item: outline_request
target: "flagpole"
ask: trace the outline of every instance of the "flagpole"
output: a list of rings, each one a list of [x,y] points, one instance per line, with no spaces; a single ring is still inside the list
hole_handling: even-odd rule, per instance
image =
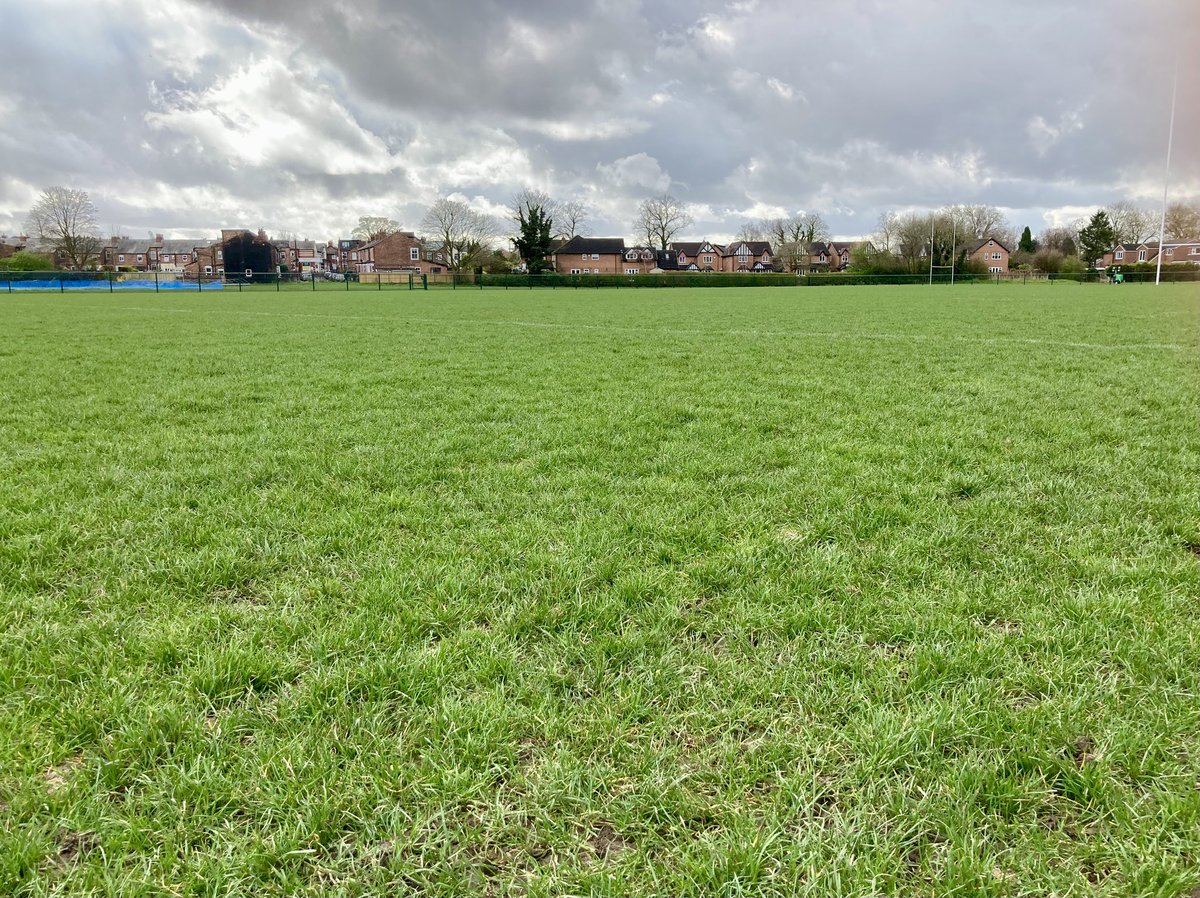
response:
[[[1167,206],[1169,186],[1169,178],[1173,139],[1178,82],[1178,70],[1179,56],[1177,51],[1175,63],[1168,142],[1164,181],[1163,202],[1160,223],[1156,276],[1155,284],[1159,285],[1161,281],[1162,266],[1164,253],[1165,221]]]

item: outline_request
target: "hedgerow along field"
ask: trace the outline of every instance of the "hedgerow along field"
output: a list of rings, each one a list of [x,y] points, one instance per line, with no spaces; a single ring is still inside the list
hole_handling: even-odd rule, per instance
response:
[[[1200,882],[1200,299],[1194,286],[1057,286],[416,294],[0,296],[0,893],[18,895],[1193,895]]]

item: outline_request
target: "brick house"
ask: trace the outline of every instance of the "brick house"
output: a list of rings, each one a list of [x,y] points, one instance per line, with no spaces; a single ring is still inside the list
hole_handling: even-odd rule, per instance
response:
[[[326,259],[325,246],[311,240],[299,240],[290,239],[271,241],[278,252],[281,264],[287,266],[288,271],[311,272],[323,272],[326,268]]]
[[[985,238],[977,241],[968,254],[968,260],[981,262],[987,266],[989,272],[994,273],[1008,272],[1009,268],[1010,251],[994,238]]]
[[[557,247],[550,259],[556,272],[574,274],[620,274],[624,272],[626,251],[624,238],[600,238],[576,236]],[[639,258],[636,266],[641,267],[643,260]],[[634,267],[632,260],[628,267]]]
[[[1200,240],[1192,240],[1188,241],[1176,241],[1164,243],[1163,265],[1182,263],[1200,264]]]
[[[729,245],[725,250],[723,270],[729,272],[751,272],[774,271],[773,252],[770,243],[765,241],[738,241]]]
[[[678,270],[721,272],[725,267],[725,254],[724,247],[706,240],[697,242],[677,242],[669,245],[676,255]]]
[[[196,262],[201,249],[209,245],[189,239],[164,239],[160,233],[151,238],[142,240],[114,237],[99,250],[99,267],[112,270],[127,269],[148,272],[185,273],[188,266]],[[223,273],[223,253],[219,252],[213,256],[213,273]]]
[[[1152,261],[1157,257],[1158,251],[1157,243],[1139,242],[1141,243],[1132,243],[1118,244],[1111,253],[1111,258],[1104,267],[1108,265],[1131,265],[1140,262]]]
[[[1159,251],[1157,241],[1119,244],[1095,262],[1095,268],[1103,268],[1157,262]],[[1163,265],[1185,263],[1200,264],[1200,239],[1190,241],[1174,241],[1163,244]]]
[[[350,259],[348,268],[363,273],[382,271],[408,271],[429,274],[443,273],[450,270],[440,254],[430,250],[413,232],[397,231],[374,240],[354,247],[349,250]]]
[[[245,229],[222,229],[220,240],[207,245],[198,245],[193,248],[190,261],[183,265],[183,273],[191,277],[220,275],[227,273],[242,275],[247,272],[254,274],[276,273],[281,261],[279,251],[260,227],[257,234]]]
[[[658,266],[658,253],[652,248],[641,246],[636,246],[625,249],[622,265],[622,272],[629,275],[648,273]]]

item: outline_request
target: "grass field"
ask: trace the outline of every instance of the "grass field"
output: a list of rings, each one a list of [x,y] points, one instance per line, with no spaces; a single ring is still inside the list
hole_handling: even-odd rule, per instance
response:
[[[1193,284],[1162,287],[1018,287],[331,294],[0,296],[0,895],[925,895],[1194,896],[1200,886],[1200,294]]]

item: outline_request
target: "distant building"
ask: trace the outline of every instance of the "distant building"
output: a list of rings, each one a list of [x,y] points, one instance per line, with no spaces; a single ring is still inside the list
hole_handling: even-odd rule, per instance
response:
[[[552,256],[551,261],[556,272],[572,274],[621,274],[625,263],[626,248],[624,238],[601,238],[576,236],[557,247]]]
[[[1009,271],[1009,261],[1010,251],[995,238],[984,238],[977,241],[968,254],[969,260],[981,262],[986,265],[990,273],[1000,273]]]
[[[447,272],[449,268],[441,253],[431,249],[411,231],[397,231],[374,240],[349,247],[349,264],[342,260],[343,269],[363,273],[393,271],[406,271],[427,274],[437,274]]]

